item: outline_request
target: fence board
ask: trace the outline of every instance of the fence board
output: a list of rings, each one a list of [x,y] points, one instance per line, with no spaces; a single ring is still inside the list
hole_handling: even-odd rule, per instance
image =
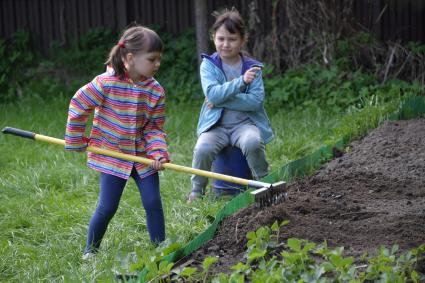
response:
[[[107,27],[112,28],[114,29],[117,25],[116,17],[115,16],[116,14],[114,10],[115,2],[114,0],[103,0],[103,12],[104,18],[103,25]]]
[[[389,31],[386,27],[385,29],[384,23],[386,23],[388,22],[390,17],[389,6],[387,2],[388,1],[383,1],[381,8],[382,8],[381,11],[382,15],[380,19],[381,37],[379,38],[388,38],[389,34]]]
[[[411,13],[411,9],[410,9],[412,2],[412,0],[407,0],[409,1],[404,2],[404,5],[402,13],[403,16],[402,17],[403,19],[402,26],[407,28],[406,29],[404,33],[403,31],[403,41],[408,41],[411,37],[412,39],[413,31],[412,25],[413,23],[413,17]]]
[[[416,27],[418,23],[418,19],[417,14],[415,11],[415,2],[411,2],[409,6],[409,12],[411,16],[411,38],[417,38],[417,29]]]
[[[173,35],[177,34],[176,18],[173,16],[177,13],[175,13],[177,10],[176,2],[178,1],[169,1],[166,3],[164,3],[164,12],[165,20],[164,18],[165,26],[166,30],[169,30]]]
[[[24,29],[28,29],[29,25],[28,24],[28,18],[27,14],[28,10],[26,6],[27,1],[23,0],[15,0],[15,8],[17,9],[16,13],[17,21],[17,26],[20,28]]]
[[[381,25],[382,21],[379,20],[379,16],[380,18],[382,4],[380,0],[376,0],[371,3],[372,4],[371,11],[372,9],[371,15],[371,19],[370,28],[380,39],[381,35]]]
[[[266,1],[260,1],[260,2],[257,8],[258,9],[259,17],[261,22],[259,23],[262,25],[264,25],[265,30],[271,30],[272,28],[272,26],[271,21],[265,20],[268,19],[269,19],[271,14],[272,14],[272,7],[271,3],[267,3]],[[284,7],[284,3],[281,3],[281,7]],[[284,20],[282,20],[282,25],[283,27]],[[283,14],[282,13],[282,17],[278,17],[281,18],[283,18]]]
[[[418,20],[416,25],[415,26],[417,29],[417,35],[416,39],[424,43],[425,41],[425,15],[425,3],[424,3],[421,1],[416,1],[416,5],[415,10],[417,11],[418,15]]]
[[[387,26],[388,31],[393,31],[388,33],[389,38],[387,39],[393,40],[397,35],[398,37],[397,27],[396,3],[393,2],[395,1],[390,1],[388,2],[389,12],[389,16]]]
[[[93,27],[97,27],[101,26],[102,22],[101,21],[101,2],[98,1],[100,0],[90,0],[89,3],[89,8],[90,22],[90,26]]]
[[[406,31],[406,27],[403,25],[404,19],[404,12],[405,2],[403,1],[397,1],[396,4],[396,9],[395,13],[396,21],[396,25],[398,36],[396,37],[404,39],[404,32]]]
[[[8,33],[11,29],[11,27],[9,27],[9,23],[7,7],[7,2],[5,1],[1,1],[0,4],[1,9],[0,14],[0,21],[2,34],[8,34]]]
[[[188,18],[189,21],[188,24],[189,27],[194,27],[195,25],[194,12],[194,1],[198,1],[196,0],[189,0],[188,8],[187,12],[184,16]]]
[[[78,2],[78,6],[79,22],[81,23],[79,33],[79,35],[82,35],[87,32],[88,28],[89,26],[90,28],[90,18],[89,13],[90,13],[88,1],[83,0],[79,0]]]
[[[33,1],[28,3],[28,7],[29,11],[28,16],[29,28],[31,31],[30,35],[33,45],[38,46],[40,46],[41,42],[40,37],[41,33],[40,22],[39,11],[39,7],[35,1]]]
[[[53,39],[52,35],[53,33],[52,28],[53,22],[52,24],[51,10],[52,12],[50,0],[42,0],[40,3],[40,8],[41,30],[43,30],[42,35],[42,47],[41,45],[42,50],[43,50],[47,51],[50,45],[50,43]]]
[[[165,18],[166,16],[164,15],[166,7],[166,4],[164,0],[156,0],[155,4],[154,12],[155,18],[154,18],[152,23],[154,24],[163,23],[165,22]]]
[[[15,19],[14,15],[15,11],[13,7],[13,0],[5,0],[4,2],[5,14],[4,12],[5,20],[5,26],[6,30],[11,31],[16,31]]]
[[[141,18],[144,19],[142,18],[146,17],[146,21],[143,23],[143,19],[141,22],[146,25],[150,25],[154,23],[155,22],[154,17],[154,10],[159,9],[154,5],[153,0],[147,0],[145,5],[142,5],[142,14],[140,15],[145,16]],[[143,11],[143,6],[147,6],[146,7]]]
[[[127,14],[127,1],[118,1],[117,3],[116,1],[117,20],[117,30],[120,30],[127,26],[128,21]]]
[[[69,0],[64,3],[66,3],[65,10],[65,14],[66,22],[68,23],[67,28],[67,40],[68,42],[73,39],[78,37],[79,33],[78,34],[79,28],[79,23],[77,13],[77,0]]]
[[[19,1],[13,1],[12,6],[13,11],[14,9],[15,24],[17,29],[21,29],[22,27],[22,23],[20,7],[19,8],[20,4]]]
[[[58,0],[53,0],[51,3],[52,7],[51,8],[50,15],[52,22],[52,37],[54,40],[61,41],[60,25],[62,24],[60,20],[61,15],[59,14],[61,13],[60,8],[60,1]]]
[[[184,15],[190,15],[190,13],[191,9],[189,8],[190,2],[191,1],[185,0],[187,1],[182,1],[178,6],[178,12],[176,16],[176,21],[177,25],[178,33],[180,33],[190,27],[189,24],[189,17]]]
[[[134,20],[136,17],[138,13],[138,11],[137,10],[141,3],[140,2],[142,1],[134,0],[127,0],[127,7],[129,7],[130,8],[126,11],[126,15],[129,22],[134,22]],[[118,0],[116,4],[118,5],[120,4]]]

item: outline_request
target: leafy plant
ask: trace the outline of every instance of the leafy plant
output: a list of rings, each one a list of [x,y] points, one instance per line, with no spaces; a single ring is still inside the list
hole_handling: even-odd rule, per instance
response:
[[[156,25],[151,27],[158,32],[164,44],[164,50],[161,61],[161,67],[158,73],[155,77],[167,91],[167,99],[182,102],[195,98],[200,98],[202,94],[198,77],[198,65],[196,55],[196,44],[194,30],[189,29],[177,38],[163,31]],[[116,44],[117,34],[108,28],[95,28],[90,30],[77,41],[75,40],[67,47],[63,48],[57,43],[53,43],[52,48],[53,53],[52,58],[56,67],[61,68],[65,68],[76,74],[84,74],[89,79],[105,70],[104,63],[112,46]]]
[[[144,270],[144,275],[145,280],[160,281],[165,280],[169,280],[171,275],[171,270],[174,264],[164,259],[164,257],[181,248],[181,245],[175,242],[172,242],[167,245],[164,243],[153,252],[149,253],[145,251],[138,250],[136,262],[131,265],[129,269],[130,272]]]
[[[198,78],[198,66],[196,46],[195,33],[193,29],[188,29],[188,30],[177,38],[176,38],[169,34],[159,31],[165,46],[165,49],[162,55],[161,66],[160,70],[156,78],[164,87],[167,91],[167,98],[174,101],[180,102],[184,102],[195,99],[199,99],[203,97],[202,92]]]
[[[72,40],[68,46],[62,46],[57,42],[53,42],[51,49],[52,53],[51,57],[57,68],[64,68],[73,73],[82,74],[90,78],[105,71],[105,63],[108,57],[109,51],[115,43],[116,45],[117,35],[111,28],[99,27],[91,29],[77,40]]]
[[[28,71],[29,68],[35,65],[38,57],[32,50],[31,52],[29,33],[21,29],[13,33],[9,41],[0,38],[0,55],[2,59],[0,63],[0,86],[1,92],[0,99],[0,103],[9,102],[23,96],[23,86],[30,80],[31,76]]]
[[[195,281],[198,282],[207,282],[209,275],[208,271],[211,265],[218,261],[217,257],[207,257],[203,260],[202,265],[202,270],[198,272],[198,269],[194,267],[187,267],[183,268],[180,272],[177,272],[178,277],[176,278],[180,277],[184,278],[191,282]]]

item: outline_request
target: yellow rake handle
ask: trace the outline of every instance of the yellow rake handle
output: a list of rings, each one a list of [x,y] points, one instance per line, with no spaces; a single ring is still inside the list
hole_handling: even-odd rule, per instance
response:
[[[163,166],[166,169],[170,169],[179,172],[193,174],[209,178],[216,179],[232,183],[259,188],[264,188],[262,187],[270,188],[271,184],[258,181],[245,179],[222,174],[212,172],[183,166],[170,163],[164,163]],[[10,134],[22,137],[53,144],[65,146],[65,141],[61,139],[51,137],[10,127],[6,127],[1,131],[6,134]],[[150,159],[142,157],[130,155],[96,147],[87,146],[86,151],[130,161],[142,163],[150,166],[154,161]]]

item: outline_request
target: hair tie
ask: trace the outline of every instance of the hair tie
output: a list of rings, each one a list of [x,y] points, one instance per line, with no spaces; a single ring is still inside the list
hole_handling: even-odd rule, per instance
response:
[[[119,47],[121,48],[125,48],[125,45],[123,41],[119,41],[118,44]]]

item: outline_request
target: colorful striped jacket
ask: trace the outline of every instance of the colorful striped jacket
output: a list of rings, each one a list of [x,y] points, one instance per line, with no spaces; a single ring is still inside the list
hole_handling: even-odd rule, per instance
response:
[[[88,145],[132,155],[145,157],[158,160],[162,157],[169,160],[165,134],[163,128],[165,120],[165,91],[153,77],[133,84],[130,78],[118,79],[109,68],[107,72],[96,77],[89,83],[78,90],[70,101],[65,137],[65,149],[70,150],[83,150],[87,145],[84,136],[86,126],[89,115],[94,109],[93,123]],[[156,172],[155,170],[146,165],[88,152],[88,166],[92,169],[126,179],[128,179],[134,166],[141,178],[145,177]]]

